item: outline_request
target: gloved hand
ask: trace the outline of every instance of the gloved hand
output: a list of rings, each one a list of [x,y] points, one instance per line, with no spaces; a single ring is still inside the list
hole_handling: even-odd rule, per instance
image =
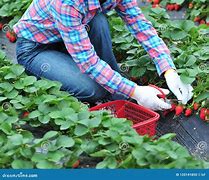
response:
[[[170,109],[171,107],[171,105],[165,102],[161,99],[159,99],[157,95],[160,94],[159,90],[150,86],[136,86],[136,87],[132,96],[132,98],[136,100],[138,104],[139,104],[150,109],[155,110],[161,110]],[[165,95],[169,94],[169,90],[161,88]]]
[[[177,98],[180,101],[182,101],[182,104],[185,104],[192,98],[193,94],[192,92],[193,90],[192,86],[189,84],[184,84],[181,80],[179,76],[175,70],[172,69],[167,71],[166,72],[164,75],[167,84],[169,88]]]

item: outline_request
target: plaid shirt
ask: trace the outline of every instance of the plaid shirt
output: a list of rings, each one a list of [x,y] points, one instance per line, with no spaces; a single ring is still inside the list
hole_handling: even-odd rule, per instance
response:
[[[88,36],[85,26],[97,13],[101,12],[105,13],[110,10],[115,9],[125,22],[130,31],[149,54],[155,63],[157,71],[160,75],[168,69],[175,68],[168,49],[164,42],[158,37],[157,33],[149,21],[146,20],[137,4],[137,0],[108,0],[100,6],[99,0],[34,0],[19,22],[14,26],[14,30],[18,37],[23,37],[27,39],[45,44],[61,41],[64,41],[66,47],[69,53],[77,64],[81,71],[81,72],[86,73],[110,92],[113,93],[120,93],[130,97],[135,88],[136,84],[123,77],[117,72],[111,69],[109,65],[98,57]]]

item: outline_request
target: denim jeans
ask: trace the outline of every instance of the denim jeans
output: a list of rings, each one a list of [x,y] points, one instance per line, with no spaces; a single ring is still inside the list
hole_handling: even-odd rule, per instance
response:
[[[39,78],[43,77],[51,80],[58,81],[62,83],[62,90],[66,91],[80,100],[84,102],[95,103],[96,101],[100,101],[104,99],[112,100],[121,99],[126,99],[123,95],[115,94],[111,94],[105,89],[95,81],[91,79],[88,75],[82,73],[75,63],[72,58],[68,53],[65,47],[63,42],[54,43],[50,44],[43,44],[36,42],[31,41],[23,38],[18,38],[17,43],[16,51],[17,59],[18,63],[24,66],[28,74],[33,75]],[[93,45],[98,56],[105,61],[115,70],[119,72],[119,68],[112,50],[112,45],[108,22],[104,14],[100,13],[93,18],[88,25],[88,32],[90,40]]]

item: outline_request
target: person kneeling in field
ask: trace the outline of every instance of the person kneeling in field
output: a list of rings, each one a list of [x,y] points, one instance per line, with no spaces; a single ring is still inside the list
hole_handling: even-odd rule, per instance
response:
[[[171,58],[169,50],[161,38],[159,38],[156,31],[150,22],[145,18],[137,4],[137,0],[34,0],[23,16],[13,28],[18,37],[17,44],[17,60],[19,64],[23,65],[28,73],[36,76],[58,81],[62,83],[62,89],[69,92],[72,95],[82,101],[93,103],[105,98],[110,100],[134,98],[140,104],[154,110],[162,110],[171,108],[171,105],[158,98],[159,91],[153,87],[147,86],[140,86],[133,82],[121,76],[119,68],[112,50],[112,43],[107,19],[105,13],[113,9],[117,12],[127,25],[130,31],[151,57],[156,67],[158,74],[164,76],[168,86],[175,96],[185,104],[192,98],[192,89],[191,85],[184,84],[177,73],[175,66]],[[162,89],[166,95],[170,92],[166,89]]]

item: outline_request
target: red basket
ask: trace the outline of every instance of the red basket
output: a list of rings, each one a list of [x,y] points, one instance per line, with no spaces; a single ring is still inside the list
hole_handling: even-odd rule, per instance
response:
[[[154,136],[156,134],[156,130],[157,122],[159,119],[159,114],[144,107],[133,103],[128,101],[120,100],[115,100],[117,101],[113,101],[98,105],[94,107],[90,108],[90,111],[101,110],[110,110],[112,114],[119,118],[127,118],[127,119],[132,121],[133,123],[133,127],[137,132],[137,133],[141,135],[145,135],[146,134],[150,136]]]

